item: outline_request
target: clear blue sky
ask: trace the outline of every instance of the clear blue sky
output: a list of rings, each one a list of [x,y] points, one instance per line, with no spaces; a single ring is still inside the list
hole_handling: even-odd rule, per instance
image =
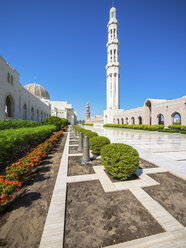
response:
[[[35,75],[38,82],[48,90],[52,100],[63,100],[71,103],[78,114],[78,119],[84,119],[85,105],[88,100],[91,108],[91,115],[102,114],[106,106],[106,73],[105,68],[106,62],[107,25],[109,18],[109,11],[112,5],[112,0],[29,0],[0,0],[0,53],[20,74],[20,82],[24,85],[33,82]],[[115,6],[117,10],[117,18],[119,22],[120,57],[121,71],[121,108],[127,109],[142,106],[146,98],[162,98],[169,99],[176,98],[186,95],[186,0],[115,0]]]

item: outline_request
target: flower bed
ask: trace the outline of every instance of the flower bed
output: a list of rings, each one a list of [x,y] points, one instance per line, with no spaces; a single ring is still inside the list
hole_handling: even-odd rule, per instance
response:
[[[15,192],[20,190],[22,184],[33,169],[34,168],[41,163],[41,162],[47,155],[54,145],[60,137],[62,135],[63,131],[62,130],[57,132],[57,133],[53,135],[43,143],[39,145],[35,148],[23,158],[19,159],[19,161],[6,168],[6,175],[0,177],[0,205],[14,198],[14,194]]]

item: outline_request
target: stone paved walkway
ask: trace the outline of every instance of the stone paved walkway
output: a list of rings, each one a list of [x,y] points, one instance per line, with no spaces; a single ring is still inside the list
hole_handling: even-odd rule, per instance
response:
[[[137,149],[139,153],[141,158],[169,170],[176,175],[177,175],[186,179],[186,135],[177,133],[167,133],[152,131],[135,130],[122,128],[97,128],[89,126],[85,126],[84,128],[89,129],[97,133],[101,136],[105,136],[109,138],[112,143],[124,143],[132,146]]]
[[[67,176],[68,164],[68,156],[82,156],[82,154],[69,154],[69,132],[67,139],[60,166],[49,210],[40,244],[40,248],[63,248],[65,217],[66,189],[67,183],[76,182],[80,182],[98,179],[100,182],[105,192],[110,192],[128,189],[141,203],[151,214],[158,223],[163,227],[166,232],[159,234],[114,245],[106,247],[115,248],[186,248],[186,229],[166,210],[156,201],[149,196],[141,187],[158,185],[159,183],[147,175],[149,174],[169,171],[168,169],[159,167],[157,168],[143,169],[143,173],[139,176],[140,180],[134,182],[130,181],[124,182],[112,182],[105,172],[103,166],[94,166],[93,168],[96,174],[92,174],[77,176]]]

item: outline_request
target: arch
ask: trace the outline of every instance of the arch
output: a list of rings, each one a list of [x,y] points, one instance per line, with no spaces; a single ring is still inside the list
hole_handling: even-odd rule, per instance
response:
[[[160,114],[159,113],[157,117],[158,119],[158,125],[164,125],[164,117],[161,113]]]
[[[181,126],[181,117],[180,113],[176,112],[174,112],[174,114],[173,112],[171,116],[172,118],[172,124],[180,124]]]
[[[8,95],[5,100],[5,117],[13,117],[14,115],[14,101],[12,96],[10,95]]]
[[[113,119],[113,123],[115,124],[115,119]]]
[[[125,119],[121,118],[121,124],[124,124],[124,120]]]
[[[126,117],[126,124],[129,124],[128,117]]]
[[[37,108],[37,121],[39,121],[39,110]]]
[[[23,120],[27,120],[27,107],[26,102],[23,106]]]
[[[151,101],[149,100],[148,99],[145,103],[146,117],[146,122],[148,123],[145,123],[151,125],[151,121],[152,123],[151,118]]]
[[[131,117],[131,123],[134,124],[135,124],[135,118],[133,117]]]
[[[34,120],[34,107],[32,107],[31,110],[31,120]]]
[[[41,110],[41,122],[43,122],[43,112]]]
[[[10,73],[8,71],[7,76],[7,80],[10,84]]]
[[[138,118],[138,124],[141,125],[142,125],[142,117],[140,115]]]
[[[11,74],[11,83],[13,86],[13,76]]]
[[[117,124],[120,124],[119,119],[119,117],[117,120]]]

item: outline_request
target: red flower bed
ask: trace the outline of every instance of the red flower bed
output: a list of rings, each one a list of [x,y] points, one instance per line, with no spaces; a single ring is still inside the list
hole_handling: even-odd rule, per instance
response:
[[[39,145],[24,157],[18,160],[19,161],[6,168],[6,175],[4,176],[0,176],[0,204],[2,204],[14,198],[13,194],[17,191],[19,191],[21,187],[21,183],[25,181],[25,179],[30,173],[32,169],[41,163],[41,162],[47,155],[59,138],[62,134],[63,132],[62,130],[57,132],[57,133],[53,135],[43,143]]]

